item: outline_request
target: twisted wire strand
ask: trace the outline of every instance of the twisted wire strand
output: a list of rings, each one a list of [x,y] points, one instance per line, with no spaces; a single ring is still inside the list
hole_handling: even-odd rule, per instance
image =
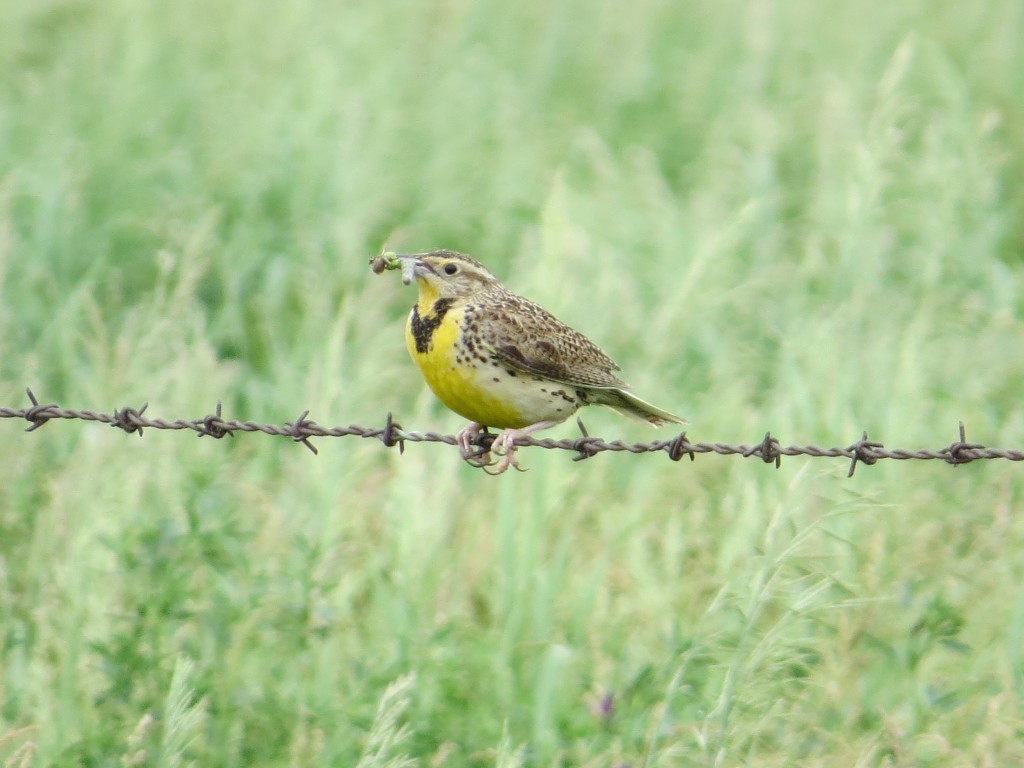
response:
[[[574,461],[584,460],[603,452],[664,453],[675,462],[687,455],[692,462],[700,454],[716,454],[726,456],[756,457],[779,468],[782,457],[844,458],[850,461],[848,476],[852,476],[858,464],[872,465],[881,460],[937,460],[956,466],[979,460],[1001,459],[1019,462],[1024,460],[1024,451],[993,448],[966,441],[964,424],[960,421],[958,440],[945,447],[933,450],[886,449],[881,442],[870,440],[866,431],[860,439],[845,447],[825,447],[812,444],[783,446],[769,431],[758,443],[738,444],[691,442],[684,431],[670,439],[641,443],[626,443],[619,440],[609,441],[588,434],[582,422],[578,419],[582,437],[563,439],[525,437],[515,440],[516,446],[575,452]],[[240,432],[286,437],[303,444],[315,454],[319,451],[310,439],[349,436],[378,439],[387,447],[397,447],[404,453],[405,443],[442,443],[453,446],[458,444],[454,435],[404,430],[388,413],[383,427],[356,425],[325,427],[308,418],[309,410],[304,411],[292,422],[277,424],[225,419],[219,401],[214,412],[198,418],[169,420],[147,417],[148,402],[139,408],[125,407],[110,412],[63,408],[54,403],[41,404],[30,389],[26,389],[31,406],[23,408],[0,407],[0,418],[23,419],[31,423],[25,431],[32,432],[53,420],[77,420],[103,423],[141,437],[145,429],[194,431],[197,435],[219,439]],[[496,435],[484,431],[473,442],[485,454],[489,449]]]

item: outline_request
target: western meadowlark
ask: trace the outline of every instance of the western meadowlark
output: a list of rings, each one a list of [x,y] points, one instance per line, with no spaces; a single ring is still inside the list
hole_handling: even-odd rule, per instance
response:
[[[490,449],[503,455],[493,470],[496,475],[519,465],[515,458],[515,440],[558,424],[585,405],[600,404],[658,427],[668,422],[683,424],[685,420],[655,407],[628,392],[628,385],[612,373],[620,368],[592,342],[536,304],[510,291],[478,261],[461,253],[441,250],[407,255],[387,253],[371,261],[375,272],[401,268],[405,285],[416,279],[419,293],[406,325],[407,348],[433,392],[447,407],[472,421],[456,435],[462,458],[479,466],[489,466],[489,455],[475,450],[472,442],[486,426],[502,430],[494,439]]]

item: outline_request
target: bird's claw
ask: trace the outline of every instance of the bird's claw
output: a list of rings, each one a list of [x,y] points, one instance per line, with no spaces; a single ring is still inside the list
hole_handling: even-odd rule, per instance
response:
[[[457,433],[456,438],[461,458],[472,466],[479,468],[484,468],[493,464],[490,454],[490,448],[476,444],[477,437],[486,431],[486,427],[476,422],[472,422]]]
[[[515,440],[523,434],[523,430],[507,429],[501,432],[494,438],[490,449],[502,457],[493,465],[493,469],[484,468],[489,474],[498,475],[507,471],[510,467],[522,472],[528,471],[521,467],[516,457],[516,449]]]

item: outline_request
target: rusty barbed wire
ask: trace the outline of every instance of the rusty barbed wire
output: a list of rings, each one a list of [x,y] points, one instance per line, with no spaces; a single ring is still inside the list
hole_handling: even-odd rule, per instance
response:
[[[675,462],[687,455],[693,462],[698,454],[716,454],[758,458],[779,468],[783,456],[803,456],[817,458],[842,458],[850,461],[848,477],[852,476],[858,464],[873,465],[879,460],[937,460],[956,466],[979,460],[1003,459],[1024,462],[1024,451],[990,448],[978,443],[967,443],[963,421],[959,425],[959,438],[948,446],[935,450],[886,449],[881,442],[869,440],[866,430],[859,440],[845,447],[824,447],[812,444],[783,446],[769,431],[759,443],[734,445],[721,443],[690,442],[685,431],[668,440],[657,440],[647,443],[625,443],[619,440],[609,441],[589,435],[582,421],[577,419],[582,437],[567,439],[522,437],[514,442],[517,446],[572,451],[574,461],[586,460],[601,452],[664,453]],[[127,407],[108,412],[62,408],[55,403],[41,404],[30,389],[25,389],[32,406],[24,408],[0,407],[0,418],[26,419],[30,424],[26,431],[31,432],[54,420],[77,420],[97,422],[142,436],[144,429],[192,431],[200,437],[233,437],[236,432],[258,433],[289,438],[304,445],[315,454],[319,452],[310,439],[353,436],[380,440],[387,447],[398,447],[403,454],[406,443],[433,442],[456,446],[456,436],[432,432],[407,431],[388,414],[382,428],[354,425],[326,428],[307,418],[310,412],[306,409],[293,421],[282,425],[225,419],[219,401],[214,412],[198,418],[170,420],[145,417],[148,402],[137,408]],[[488,453],[496,434],[483,432],[474,441],[481,454]]]

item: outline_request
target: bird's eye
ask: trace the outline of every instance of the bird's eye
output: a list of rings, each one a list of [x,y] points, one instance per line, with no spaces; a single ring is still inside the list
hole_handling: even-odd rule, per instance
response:
[[[452,263],[448,263],[443,267],[445,274],[450,275],[448,276],[455,275],[459,270],[458,265]]]

